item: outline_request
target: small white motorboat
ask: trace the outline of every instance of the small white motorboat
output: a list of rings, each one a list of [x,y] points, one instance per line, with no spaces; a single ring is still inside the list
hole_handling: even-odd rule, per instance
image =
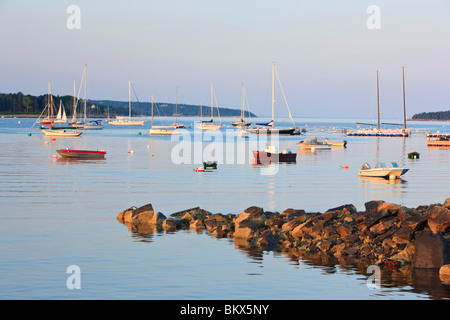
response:
[[[313,150],[311,151],[320,150],[331,150],[331,145],[329,144],[325,141],[318,141],[316,137],[312,137],[309,139],[303,140],[298,142],[297,145],[301,147],[304,150]]]
[[[370,177],[379,177],[392,179],[396,179],[405,174],[409,169],[403,168],[398,167],[397,162],[392,162],[390,168],[384,163],[379,163],[373,168],[366,162],[358,172],[359,176]]]

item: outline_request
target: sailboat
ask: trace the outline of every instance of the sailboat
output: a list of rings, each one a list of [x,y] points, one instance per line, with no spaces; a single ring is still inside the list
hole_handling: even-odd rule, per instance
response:
[[[233,126],[241,129],[245,129],[249,127],[251,124],[251,122],[246,122],[245,119],[245,107],[244,109],[246,95],[245,94],[245,88],[244,84],[242,84],[241,101],[241,118],[238,120],[232,123]]]
[[[379,87],[379,83],[378,70],[377,73],[377,114],[378,112],[376,130],[375,128],[369,129],[361,129],[354,132],[351,131],[347,132],[347,136],[369,136],[392,137],[409,137],[410,131],[406,126],[406,113],[405,92],[405,88],[404,67],[402,67],[403,92],[403,129],[381,129],[380,124],[380,110]],[[400,124],[382,123],[388,125],[394,125],[401,126]],[[376,126],[372,124],[362,123],[356,123],[365,125]]]
[[[57,115],[55,121],[54,119],[54,123],[56,123],[63,124],[67,122],[67,118],[64,106],[63,105],[61,100],[60,99],[60,103]]]
[[[149,131],[150,136],[151,135],[179,135],[182,133],[181,132],[171,125],[172,126],[154,126],[153,123],[153,119],[154,111],[153,113],[154,105],[154,98],[152,94],[152,101],[151,120],[151,127]]]
[[[96,130],[103,129],[103,124],[101,120],[93,120],[87,121],[86,117],[87,111],[86,103],[87,103],[86,93],[87,71],[87,65],[85,65],[83,72],[82,80],[84,77],[84,113],[83,120],[81,121],[77,121],[76,118],[76,107],[77,103],[75,101],[75,79],[74,82],[74,111],[73,118],[71,122],[69,122],[70,125],[79,129],[86,130]],[[80,88],[81,90],[81,85]]]
[[[130,80],[128,81],[129,87],[129,114],[128,118],[124,117],[116,116],[116,119],[108,122],[110,125],[123,126],[143,126],[146,120],[132,120],[131,117],[131,82]]]
[[[51,93],[50,86],[50,80],[48,83],[48,101],[46,106],[41,114],[41,115],[47,111],[48,113],[48,119],[45,121],[40,121],[40,116],[36,121],[30,129],[34,129],[33,127],[38,121],[41,125],[39,128],[34,130],[39,130],[47,136],[56,137],[77,137],[81,135],[81,132],[76,131],[76,128],[72,127],[55,127],[53,117],[53,97]],[[48,127],[44,127],[43,125],[48,125]]]
[[[213,98],[216,99],[213,87],[213,83],[212,81],[210,86],[211,94],[211,119],[209,120],[202,120],[197,124],[197,128],[201,130],[219,130],[222,126],[221,122],[217,124],[213,122],[213,113],[214,115],[213,106]],[[219,110],[217,105],[217,101],[215,101],[216,103],[217,110],[220,118]]]
[[[256,134],[268,134],[291,135],[299,135],[300,132],[293,121],[293,119],[285,98],[286,105],[289,113],[289,117],[293,123],[294,127],[284,128],[275,128],[275,111],[274,107],[275,103],[275,75],[276,71],[274,62],[272,62],[272,119],[267,123],[256,123],[257,126],[250,129],[246,131]],[[277,78],[281,88],[281,82],[280,81],[277,73]],[[284,97],[284,93],[282,87],[281,89]]]

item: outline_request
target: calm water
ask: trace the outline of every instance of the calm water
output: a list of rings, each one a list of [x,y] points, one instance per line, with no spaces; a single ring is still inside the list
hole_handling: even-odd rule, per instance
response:
[[[279,252],[250,250],[229,239],[217,239],[205,233],[184,230],[173,233],[133,234],[115,220],[117,213],[129,207],[152,203],[153,207],[167,216],[174,212],[198,206],[212,212],[237,213],[254,204],[272,212],[293,208],[324,212],[329,208],[351,203],[363,211],[365,202],[380,199],[412,207],[423,204],[442,203],[450,194],[450,150],[427,148],[425,135],[419,133],[405,139],[400,138],[344,137],[339,128],[355,128],[355,120],[297,120],[296,124],[310,130],[306,135],[348,141],[348,148],[317,152],[301,152],[296,144],[302,137],[280,137],[280,148],[298,151],[297,163],[267,167],[250,165],[248,151],[253,140],[238,139],[214,146],[207,138],[200,154],[212,154],[223,161],[216,172],[193,172],[198,163],[173,164],[172,150],[181,144],[166,137],[152,137],[148,136],[149,122],[143,127],[113,127],[105,124],[103,131],[85,131],[80,138],[58,138],[54,141],[40,133],[29,129],[36,119],[0,119],[0,196],[1,202],[0,223],[1,257],[0,262],[0,298],[5,299],[378,299],[450,299],[450,290],[441,284],[435,273],[421,274],[384,274],[381,289],[369,289],[366,284],[365,266],[350,262],[317,260],[313,257],[300,259]],[[391,182],[383,180],[358,178],[357,171],[365,161],[374,164],[378,161],[393,161],[410,169],[401,181]],[[68,161],[52,158],[58,148],[73,148],[82,149],[106,149],[106,160],[86,161]],[[66,268],[75,264],[81,268],[81,290],[68,290]],[[450,132],[447,123],[410,122],[413,130]],[[406,154],[412,151],[420,152],[420,159],[410,160]],[[245,149],[244,162],[230,155]],[[189,128],[193,131],[193,119],[181,119]],[[225,119],[224,135],[233,120]],[[201,134],[191,134],[193,140]]]

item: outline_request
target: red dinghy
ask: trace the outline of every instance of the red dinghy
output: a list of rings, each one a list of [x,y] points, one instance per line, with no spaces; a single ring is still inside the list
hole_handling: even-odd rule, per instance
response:
[[[263,151],[253,151],[253,154],[257,164],[267,164],[273,162],[296,162],[297,153],[293,153],[289,150],[284,151],[282,152],[278,152],[276,148],[273,146],[269,146]]]
[[[84,159],[104,159],[106,152],[105,150],[94,151],[88,150],[83,150],[63,149],[59,149],[61,150],[56,150],[63,158]]]

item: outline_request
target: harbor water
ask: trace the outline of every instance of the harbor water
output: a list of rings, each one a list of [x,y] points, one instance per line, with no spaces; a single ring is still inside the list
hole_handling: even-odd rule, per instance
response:
[[[223,119],[224,127],[214,136],[194,130],[194,118],[179,118],[186,127],[182,136],[149,136],[150,121],[142,127],[114,127],[104,123],[104,129],[85,131],[79,138],[57,138],[53,141],[38,131],[29,129],[37,119],[1,118],[0,123],[0,199],[1,203],[0,222],[1,257],[0,262],[0,299],[287,299],[450,299],[450,289],[437,280],[435,274],[419,275],[382,274],[382,286],[375,288],[368,287],[366,265],[330,261],[324,262],[313,258],[295,257],[279,251],[260,251],[243,246],[228,238],[215,238],[203,231],[181,230],[175,232],[133,233],[115,219],[117,214],[127,208],[151,203],[154,209],[166,215],[197,206],[213,213],[238,214],[250,206],[260,206],[266,211],[282,212],[289,207],[317,213],[345,204],[352,204],[359,210],[364,210],[364,203],[373,200],[383,200],[410,207],[444,202],[450,195],[450,149],[427,147],[425,132],[450,132],[449,124],[445,122],[407,122],[413,133],[409,138],[370,137],[347,137],[342,129],[356,129],[358,119],[295,119],[296,125],[308,131],[300,136],[279,136],[279,148],[297,152],[297,162],[265,166],[252,164],[251,153],[256,139],[233,136],[232,119]],[[392,162],[410,170],[399,180],[360,178],[357,172],[363,163]],[[301,150],[297,142],[314,136],[320,139],[347,140],[347,147],[313,152]],[[66,148],[97,150],[104,149],[107,153],[104,160],[66,160],[58,156],[56,150]],[[81,288],[70,290],[67,283],[69,266],[77,266],[81,272]],[[195,172],[195,168],[202,165],[200,160],[219,160],[218,169],[211,172]],[[407,154],[414,151],[420,154],[419,159],[409,159]],[[202,142],[199,150],[194,141]]]

